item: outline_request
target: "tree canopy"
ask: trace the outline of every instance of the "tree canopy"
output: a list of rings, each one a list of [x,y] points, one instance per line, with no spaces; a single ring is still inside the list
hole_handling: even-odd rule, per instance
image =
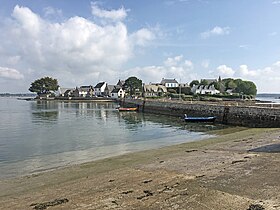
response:
[[[202,80],[199,82],[198,80],[194,80],[190,83],[190,87],[192,87],[194,85],[211,85],[213,84],[217,90],[218,90],[222,93],[224,93],[228,90],[231,90],[233,94],[234,93],[245,95],[251,95],[255,96],[257,93],[257,88],[255,84],[251,81],[245,81],[241,79],[237,79],[229,78],[222,79],[219,77],[218,81],[208,84],[207,80]]]
[[[190,87],[193,87],[195,85],[199,85],[201,83],[197,80],[193,80],[190,84]]]
[[[35,81],[31,83],[31,85],[29,89],[30,92],[34,92],[38,94],[39,95],[47,93],[51,93],[49,92],[58,90],[58,86],[59,87],[57,79],[54,79],[50,77],[43,77],[43,78],[35,80]]]
[[[228,90],[230,89],[231,90],[235,93],[243,94],[248,95],[256,95],[257,91],[256,85],[251,81],[244,81],[240,79],[236,79],[228,78],[227,79],[223,79],[222,82],[225,86],[225,89]]]
[[[134,95],[136,92],[137,91],[141,91],[142,89],[142,80],[141,80],[134,76],[132,76],[125,80],[125,84],[124,85],[128,91],[129,91],[130,95]]]

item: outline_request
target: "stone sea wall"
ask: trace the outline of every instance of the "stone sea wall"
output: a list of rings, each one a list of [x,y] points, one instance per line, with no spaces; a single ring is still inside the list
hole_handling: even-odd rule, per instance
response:
[[[134,99],[127,99],[120,101],[121,105],[128,106],[135,106],[139,107],[139,110],[145,112],[149,113],[162,114],[182,117],[185,113],[189,116],[217,116],[216,122],[224,124],[251,127],[280,127],[280,108],[262,107],[252,105],[248,106],[242,104],[234,103],[230,104],[220,103],[213,104],[206,102],[189,102],[169,101]]]

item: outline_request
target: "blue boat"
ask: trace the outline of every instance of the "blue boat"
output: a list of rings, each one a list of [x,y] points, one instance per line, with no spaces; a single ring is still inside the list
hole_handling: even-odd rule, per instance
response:
[[[203,117],[190,117],[185,114],[184,118],[185,122],[214,122],[216,118],[215,116]]]

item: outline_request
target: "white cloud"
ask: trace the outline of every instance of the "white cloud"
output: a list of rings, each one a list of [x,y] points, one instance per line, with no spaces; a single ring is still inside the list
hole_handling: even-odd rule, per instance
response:
[[[33,80],[46,75],[56,77],[62,86],[73,86],[87,84],[93,84],[101,80],[114,80],[118,79],[119,71],[120,67],[134,55],[134,51],[137,46],[144,46],[156,37],[153,31],[145,28],[129,33],[125,24],[121,21],[108,23],[104,25],[99,25],[92,21],[78,16],[72,17],[61,22],[51,22],[39,16],[26,7],[16,5],[10,19],[0,22],[0,30],[6,33],[0,33],[0,66],[8,66],[15,69],[22,69],[22,72],[25,76],[25,85],[28,86]],[[121,20],[126,15],[112,15],[112,18]]]
[[[208,68],[210,63],[210,61],[208,60],[204,60],[201,62],[201,66],[204,68]]]
[[[181,3],[189,3],[189,0],[166,0],[164,3],[165,5],[170,6]]]
[[[217,26],[212,29],[204,32],[200,34],[203,39],[206,39],[212,36],[217,36],[228,35],[230,32],[230,27],[222,27],[224,28]]]
[[[178,82],[182,81],[183,82],[190,81],[192,78],[192,71],[194,67],[193,63],[189,60],[183,59],[183,58],[182,54],[178,56],[172,57],[167,58],[163,63],[163,65],[158,66],[154,66],[138,67],[127,70],[124,75],[125,78],[129,76],[134,75],[142,79],[144,83],[148,83],[152,82],[154,83],[159,82],[163,78],[174,78],[178,80]]]
[[[109,19],[115,21],[120,21],[126,18],[127,14],[126,10],[122,7],[120,9],[116,10],[106,10],[99,8],[98,4],[97,2],[93,2],[91,3],[92,13],[93,15],[98,17],[101,18]]]
[[[274,63],[273,66],[276,68],[280,68],[280,61],[278,61]]]
[[[222,76],[229,77],[233,76],[235,72],[232,68],[228,67],[225,65],[221,65],[217,67],[218,73]]]
[[[274,4],[280,4],[280,0],[275,0],[271,3]]]
[[[271,36],[275,36],[279,33],[275,32],[272,32],[267,35]]]
[[[15,80],[19,80],[24,78],[24,77],[18,70],[5,67],[0,67],[0,78],[6,78]]]
[[[155,37],[154,33],[150,30],[146,28],[143,28],[134,33],[130,36],[132,42],[137,45],[141,46],[145,46],[148,42],[154,39],[155,39]]]
[[[178,62],[179,62],[183,59],[183,55],[178,55],[180,56],[171,57],[167,58],[164,62],[165,65],[168,66],[173,66],[178,64]]]
[[[265,67],[260,69],[251,69],[246,65],[244,64],[239,66],[238,70],[233,70],[232,68],[225,65],[220,65],[217,69],[217,73],[223,77],[242,78],[240,79],[252,81],[256,84],[259,93],[260,92],[272,92],[279,93],[280,91],[280,61],[276,62],[270,66]]]
[[[239,48],[245,49],[245,50],[249,48],[249,46],[247,45],[239,45]]]
[[[45,7],[44,10],[44,16],[48,17],[49,16],[57,16],[62,17],[62,10],[53,8],[54,7]]]
[[[241,75],[241,76],[246,77],[255,77],[259,75],[260,73],[260,71],[258,70],[249,70],[247,65],[240,65],[240,67],[239,71]]]

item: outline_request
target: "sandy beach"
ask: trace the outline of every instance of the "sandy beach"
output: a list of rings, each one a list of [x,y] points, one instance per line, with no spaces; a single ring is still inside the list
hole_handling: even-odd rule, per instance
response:
[[[243,129],[221,134],[217,137],[211,139],[166,147],[160,149],[138,152],[59,169],[38,174],[9,179],[0,179],[0,209],[115,209],[211,209],[219,210],[232,209],[236,210],[257,209],[269,209],[273,210],[280,209],[280,129]]]

